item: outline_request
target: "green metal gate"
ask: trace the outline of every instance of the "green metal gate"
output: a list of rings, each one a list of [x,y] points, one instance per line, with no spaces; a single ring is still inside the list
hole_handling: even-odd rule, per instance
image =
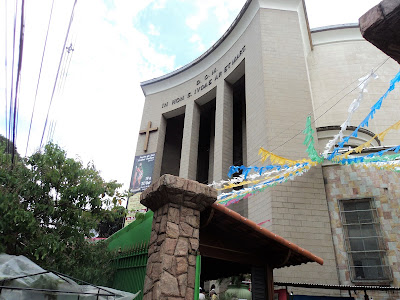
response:
[[[148,243],[144,243],[142,242],[120,252],[116,254],[116,255],[112,262],[112,265],[115,270],[114,278],[113,283],[113,288],[129,292],[136,293],[140,290],[141,292],[139,296],[134,299],[142,300],[143,296],[143,292],[144,282],[146,272],[146,268],[148,257]]]

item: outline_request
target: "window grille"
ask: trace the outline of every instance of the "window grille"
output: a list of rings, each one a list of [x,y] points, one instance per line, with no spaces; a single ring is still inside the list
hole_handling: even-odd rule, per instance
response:
[[[360,282],[373,281],[386,282],[391,280],[391,273],[390,268],[385,262],[386,253],[381,232],[376,209],[373,204],[372,199],[362,199],[358,200],[343,200],[340,205],[342,222],[343,226],[348,257],[348,262],[352,282]]]

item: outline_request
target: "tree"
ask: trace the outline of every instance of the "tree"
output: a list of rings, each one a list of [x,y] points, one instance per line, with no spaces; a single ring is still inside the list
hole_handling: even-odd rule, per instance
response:
[[[124,224],[125,220],[126,210],[124,207],[120,206],[115,206],[110,210],[106,210],[103,212],[103,216],[102,216],[97,228],[99,238],[107,238],[122,228]]]
[[[105,243],[96,243],[90,242],[89,238],[93,236],[93,230],[98,228],[106,214],[111,219],[116,219],[123,214],[120,209],[114,211],[103,208],[115,205],[125,196],[116,190],[122,186],[115,181],[105,182],[91,162],[85,167],[80,161],[67,157],[66,152],[56,145],[51,143],[47,144],[43,151],[38,151],[28,158],[16,160],[14,164],[11,163],[10,155],[4,151],[5,142],[0,144],[0,197],[0,252],[18,255],[25,255],[45,269],[51,269],[88,281],[99,284],[107,284],[106,279],[110,277],[112,271],[110,265],[111,254],[107,251]]]

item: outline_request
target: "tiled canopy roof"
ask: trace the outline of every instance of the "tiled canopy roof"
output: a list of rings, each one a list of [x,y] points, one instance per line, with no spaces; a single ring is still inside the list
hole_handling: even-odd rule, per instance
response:
[[[217,276],[232,276],[237,270],[237,273],[245,273],[250,271],[251,266],[262,266],[269,265],[274,268],[278,268],[297,265],[310,262],[316,262],[322,265],[323,259],[272,232],[228,208],[215,203],[212,206],[201,213],[200,242],[200,253],[203,257],[212,259],[207,261],[207,265],[214,266],[213,270],[205,271],[204,276],[209,279],[212,278],[211,274]],[[238,265],[232,266],[225,265],[221,261],[233,262]],[[218,268],[214,267],[218,264]]]

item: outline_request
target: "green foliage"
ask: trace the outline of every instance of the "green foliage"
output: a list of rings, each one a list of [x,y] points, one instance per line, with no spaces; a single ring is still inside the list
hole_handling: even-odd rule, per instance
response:
[[[102,214],[101,219],[98,226],[98,233],[100,238],[107,238],[119,230],[122,229],[125,221],[126,210],[125,207],[120,206],[116,206],[109,210],[103,210]]]
[[[25,159],[17,159],[13,165],[5,149],[4,141],[0,146],[0,251],[10,254],[26,256],[44,268],[57,271],[92,283],[106,285],[111,276],[110,255],[107,250],[104,242],[100,243],[89,242],[94,230],[99,230],[99,226],[106,221],[111,222],[124,217],[124,208],[115,206],[125,196],[116,191],[121,185],[114,181],[108,182],[104,181],[92,163],[84,167],[81,162],[71,158],[67,158],[66,152],[56,145],[51,143],[46,145],[43,152],[39,151]],[[114,209],[110,210],[103,207],[110,207],[113,203]]]

